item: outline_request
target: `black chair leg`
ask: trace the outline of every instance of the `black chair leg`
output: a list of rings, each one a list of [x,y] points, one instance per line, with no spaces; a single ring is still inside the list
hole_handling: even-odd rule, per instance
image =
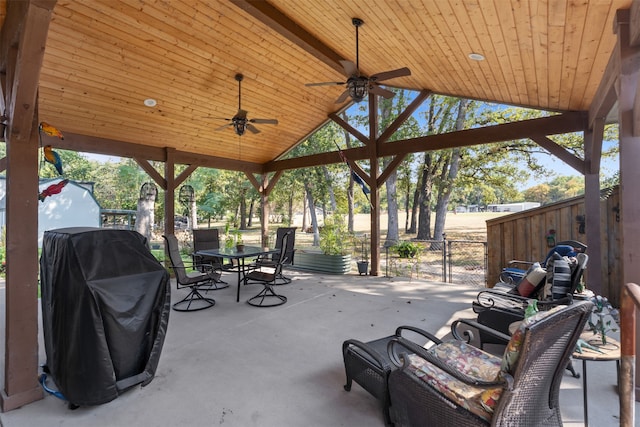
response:
[[[276,294],[273,290],[271,284],[265,285],[262,291],[253,297],[248,300],[247,303],[253,306],[262,307],[271,307],[281,305],[287,302],[287,298],[285,296]]]
[[[197,311],[209,308],[215,306],[215,299],[209,298],[202,296],[198,290],[197,286],[194,286],[188,295],[180,301],[173,304],[173,309],[177,311]]]

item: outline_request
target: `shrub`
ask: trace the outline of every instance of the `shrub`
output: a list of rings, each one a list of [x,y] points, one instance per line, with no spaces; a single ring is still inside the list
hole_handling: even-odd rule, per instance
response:
[[[393,246],[392,249],[397,253],[400,258],[411,258],[415,257],[418,253],[420,248],[418,244],[406,241],[405,242],[401,242]]]
[[[320,239],[320,248],[324,254],[331,255],[345,255],[349,252],[348,248],[350,248],[349,235],[345,222],[342,216],[337,214],[328,216],[325,218],[324,225],[319,231]]]

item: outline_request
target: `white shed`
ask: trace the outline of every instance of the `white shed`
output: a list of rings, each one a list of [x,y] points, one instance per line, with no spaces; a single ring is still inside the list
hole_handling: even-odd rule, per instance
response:
[[[38,218],[38,245],[41,247],[44,231],[58,228],[84,226],[95,227],[100,227],[100,206],[92,193],[92,185],[75,182],[70,180],[60,193],[47,197],[39,203]],[[0,179],[0,226],[4,228],[6,221],[6,179],[3,175]],[[39,190],[41,192],[51,185],[59,183],[64,178],[40,179]]]

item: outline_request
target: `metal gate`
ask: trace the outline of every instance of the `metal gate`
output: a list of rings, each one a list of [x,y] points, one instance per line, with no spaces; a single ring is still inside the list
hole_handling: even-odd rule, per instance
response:
[[[451,240],[410,240],[411,244],[418,246],[418,252],[412,257],[400,257],[393,247],[383,248],[384,259],[382,267],[387,277],[395,277],[399,276],[454,283],[461,283],[485,286],[487,282],[487,241]]]

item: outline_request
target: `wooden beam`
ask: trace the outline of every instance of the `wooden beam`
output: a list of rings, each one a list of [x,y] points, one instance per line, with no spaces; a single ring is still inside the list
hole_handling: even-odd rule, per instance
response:
[[[268,183],[267,187],[263,190],[268,196],[272,192],[276,184],[279,180],[281,177],[283,173],[283,171],[277,171],[271,178],[268,182]]]
[[[322,153],[295,158],[273,161],[264,164],[264,172],[271,172],[279,170],[286,170],[303,168],[329,164],[339,163],[343,161],[342,160],[337,151]],[[345,150],[342,150],[343,154],[346,154],[350,160],[362,160],[368,158],[368,156],[366,147],[358,147]]]
[[[165,178],[163,178],[147,160],[138,158],[134,158],[134,160],[150,177],[156,184],[164,190],[167,190],[167,182]]]
[[[175,185],[176,187],[184,182],[198,167],[199,166],[193,165],[188,165],[188,167],[179,174],[175,179]]]
[[[585,145],[584,149],[585,153],[585,174],[599,174],[601,163],[602,148],[605,120],[601,118],[594,121],[592,129],[585,131]]]
[[[422,90],[412,102],[387,128],[378,139],[378,143],[383,143],[387,141],[397,130],[417,109],[424,101],[426,99],[430,96],[432,92],[427,90]]]
[[[49,136],[43,135],[43,142],[57,148],[81,152],[85,152],[129,158],[165,162],[166,158],[166,148],[97,137],[79,134],[64,132],[64,140]],[[208,156],[176,150],[174,160],[176,164],[185,164],[226,170],[241,171],[256,173],[262,173],[262,165],[254,163],[213,156]]]
[[[198,166],[225,170],[238,171],[248,173],[263,173],[263,165],[255,163],[244,161],[218,157],[202,155],[197,153],[191,153],[179,151],[175,151],[175,162],[178,164],[189,164]]]
[[[431,135],[400,141],[389,142],[380,146],[379,157],[461,147],[516,140],[541,135],[551,135],[581,131],[585,129],[587,116],[585,112],[570,112],[564,114],[480,128],[476,128],[436,135]]]
[[[313,57],[321,61],[341,74],[344,74],[344,68],[340,61],[346,59],[323,43],[299,25],[266,1],[262,0],[231,0],[231,2],[273,30],[300,47],[307,52]]]
[[[143,159],[166,162],[166,153],[165,148],[133,143],[86,135],[68,132],[64,132],[64,141],[58,138],[45,135],[42,136],[43,142],[57,148],[75,151],[115,156],[136,159]]]
[[[583,175],[585,174],[585,162],[572,154],[549,138],[545,136],[532,136],[532,140],[568,165],[575,169],[578,172]]]
[[[618,56],[615,49],[610,58],[602,78],[594,96],[591,106],[589,110],[588,127],[591,128],[596,120],[600,119],[604,121],[618,100],[615,84],[618,78],[620,64]]]
[[[341,118],[338,114],[333,113],[329,115],[332,120],[352,135],[360,141],[365,145],[369,144],[371,140],[348,123]]]
[[[386,181],[391,173],[393,173],[406,157],[406,155],[397,155],[387,166],[381,175],[377,178],[377,186],[379,187],[383,185]]]
[[[389,142],[380,145],[379,157],[402,155],[418,152],[423,152],[442,149],[477,145],[521,139],[539,135],[543,136],[582,131],[586,128],[587,112],[570,112],[559,115],[504,124],[481,128],[477,128],[437,135],[430,135],[406,140]],[[265,172],[294,169],[337,163],[342,161],[337,151],[295,158],[268,162],[263,165]],[[369,159],[369,154],[366,147],[359,147],[341,151],[351,161]]]
[[[250,182],[254,188],[254,189],[260,193],[262,193],[263,186],[256,178],[252,173],[245,172],[245,174]]]

